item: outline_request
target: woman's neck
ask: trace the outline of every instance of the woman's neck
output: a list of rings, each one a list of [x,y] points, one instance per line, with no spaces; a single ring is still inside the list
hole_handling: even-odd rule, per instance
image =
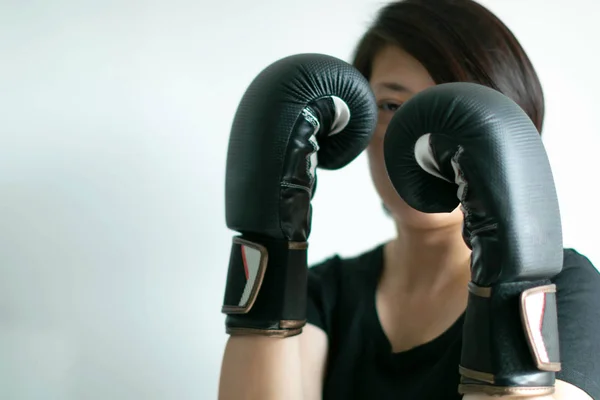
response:
[[[398,224],[398,233],[396,238],[388,243],[385,248],[385,258],[383,276],[388,283],[396,287],[400,287],[407,292],[427,290],[434,292],[441,290],[449,284],[457,282],[466,284],[470,277],[469,265],[471,252],[464,242],[460,225],[454,225],[433,229],[421,230]]]

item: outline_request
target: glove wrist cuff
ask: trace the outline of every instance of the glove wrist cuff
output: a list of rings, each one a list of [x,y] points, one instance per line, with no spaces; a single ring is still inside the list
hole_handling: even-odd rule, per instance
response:
[[[551,395],[555,392],[554,386],[497,386],[488,384],[474,379],[470,379],[463,375],[462,374],[459,386],[459,394],[463,395],[468,394],[485,394],[491,396],[515,396],[520,399],[530,397],[535,397]],[[461,369],[461,374],[468,373]]]
[[[307,243],[264,238],[255,238],[249,239],[242,236],[233,238],[222,312],[227,315],[226,321],[227,333],[233,335],[258,335],[282,337],[298,335],[305,324],[307,291]]]
[[[470,282],[468,306],[465,319],[460,370],[461,382],[459,389],[460,393],[514,394],[534,396],[551,393],[554,389],[555,372],[560,370],[555,287],[548,281],[537,281],[533,282],[513,282],[497,284],[491,287],[482,287]]]

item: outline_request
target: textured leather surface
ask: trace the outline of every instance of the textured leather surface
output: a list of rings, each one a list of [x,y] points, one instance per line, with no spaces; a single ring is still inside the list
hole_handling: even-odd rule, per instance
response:
[[[385,139],[385,161],[391,181],[402,198],[414,208],[424,212],[450,212],[459,205],[458,190],[451,161],[461,148],[458,162],[468,187],[461,202],[468,213],[465,222],[466,236],[470,239],[474,252],[474,264],[483,266],[475,270],[474,282],[486,287],[496,281],[532,280],[554,276],[562,269],[562,229],[557,196],[552,173],[545,149],[536,128],[520,107],[509,98],[494,90],[477,84],[460,82],[438,85],[419,93],[403,105],[391,120]],[[416,140],[426,133],[431,133],[432,147],[442,173],[448,181],[428,174],[416,162],[414,151]]]
[[[512,390],[516,387],[548,387],[554,383],[554,373],[539,370],[530,351],[532,336],[526,334],[520,313],[519,296],[525,290],[547,284],[549,279],[561,271],[563,259],[562,230],[557,196],[549,161],[539,134],[530,119],[515,102],[493,89],[472,83],[450,83],[433,87],[416,95],[395,114],[387,131],[384,144],[385,162],[391,181],[402,198],[414,208],[424,212],[451,212],[460,204],[464,213],[463,237],[473,251],[471,262],[472,282],[480,289],[470,294],[464,327],[461,367],[473,375],[461,385],[461,390],[479,390],[487,385],[495,387],[492,391]],[[547,340],[550,349],[558,341],[556,324],[540,333],[539,338]],[[550,322],[556,318],[556,307],[545,306],[545,310],[537,310]]]
[[[307,200],[295,201],[289,198],[295,196],[312,198],[313,182],[308,182],[292,170],[300,166],[291,158],[302,144],[306,145],[308,127],[298,123],[304,109],[310,105],[316,116],[322,118],[320,130],[317,135],[318,147],[318,168],[339,169],[355,159],[367,146],[376,124],[377,110],[374,98],[368,83],[352,66],[331,56],[316,54],[302,54],[284,58],[270,65],[258,75],[245,92],[235,115],[230,136],[226,169],[226,218],[228,227],[239,232],[253,232],[276,238],[301,241],[306,239],[310,229],[305,226],[286,226],[284,233],[282,213],[293,219],[289,212],[296,202],[303,207],[296,211],[302,215],[296,219],[305,225],[310,219],[303,216],[309,213]],[[351,118],[344,131],[332,136],[328,135],[331,126],[326,124],[334,110],[319,100],[329,96],[337,96],[345,102],[350,110]],[[291,190],[287,187],[282,188],[283,176],[294,176],[298,185],[307,189]],[[282,190],[288,192],[282,199]]]
[[[232,126],[227,157],[225,191],[227,227],[241,233],[241,239],[266,249],[261,260],[267,260],[263,279],[255,279],[249,272],[249,262],[234,244],[228,272],[223,309],[228,316],[226,321],[229,334],[258,334],[285,337],[299,333],[306,316],[307,276],[306,243],[310,234],[312,211],[310,203],[316,187],[316,168],[339,169],[355,159],[368,145],[376,124],[377,107],[368,82],[349,64],[333,57],[319,54],[301,54],[284,58],[267,67],[255,78],[246,91],[237,110]],[[246,304],[246,297],[255,301]]]

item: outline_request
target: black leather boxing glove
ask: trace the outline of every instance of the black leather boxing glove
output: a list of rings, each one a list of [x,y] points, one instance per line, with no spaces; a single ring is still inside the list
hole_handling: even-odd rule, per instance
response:
[[[307,288],[307,242],[311,228],[311,201],[316,185],[316,168],[339,169],[354,160],[368,145],[376,124],[377,107],[368,83],[362,75],[350,65],[331,56],[316,54],[301,54],[284,58],[267,67],[255,78],[246,91],[237,110],[230,135],[226,168],[226,221],[229,228],[241,233],[233,239],[222,312],[226,314],[226,332],[232,335],[252,334],[285,337],[299,335],[305,323]]]
[[[563,258],[562,231],[557,197],[550,165],[540,137],[533,123],[518,105],[498,91],[472,83],[450,83],[432,87],[416,95],[395,114],[388,128],[384,142],[384,157],[390,179],[401,197],[413,208],[427,213],[450,212],[460,204],[464,215],[463,236],[472,250],[469,295],[463,332],[459,393],[530,396],[554,393],[555,372],[560,370],[555,286],[549,280],[562,270]]]

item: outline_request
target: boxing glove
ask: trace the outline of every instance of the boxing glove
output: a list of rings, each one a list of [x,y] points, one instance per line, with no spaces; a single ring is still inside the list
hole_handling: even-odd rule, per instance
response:
[[[225,199],[227,227],[240,233],[233,238],[222,310],[226,315],[226,332],[231,335],[253,334],[280,337],[290,337],[301,333],[306,317],[307,277],[307,243],[311,228],[311,200],[315,192],[317,167],[332,170],[341,168],[356,158],[368,145],[376,124],[377,109],[373,94],[366,79],[350,65],[331,56],[316,54],[301,54],[283,58],[264,69],[252,82],[244,94],[235,115],[230,134],[226,165]]]
[[[533,396],[553,393],[555,374],[560,368],[555,287],[549,280],[561,271],[563,259],[562,231],[557,197],[550,165],[539,134],[532,122],[518,105],[498,91],[473,83],[449,83],[435,86],[413,96],[392,118],[384,140],[384,159],[390,179],[400,196],[412,207],[423,212],[434,213],[452,212],[459,204],[464,214],[463,237],[471,250],[471,279],[463,332],[459,393]]]

